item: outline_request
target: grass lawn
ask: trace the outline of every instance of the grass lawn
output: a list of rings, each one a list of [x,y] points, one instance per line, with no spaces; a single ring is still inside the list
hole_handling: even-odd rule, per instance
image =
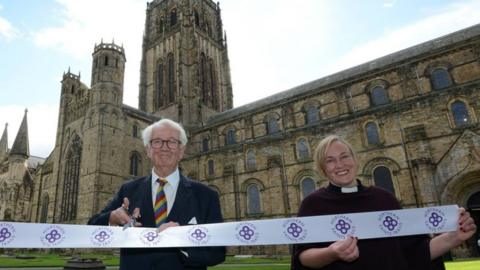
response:
[[[286,270],[290,269],[290,256],[281,257],[277,259],[268,258],[237,258],[232,256],[228,256],[223,264],[213,267],[209,267],[210,270],[244,270],[248,269],[271,270]],[[61,267],[65,265],[66,261],[72,258],[71,254],[68,256],[51,253],[38,253],[22,253],[16,255],[27,256],[31,256],[36,257],[31,259],[21,258],[16,258],[16,256],[7,256],[3,254],[0,254],[0,268],[13,267]],[[480,270],[480,258],[472,260],[460,260],[453,262],[446,262],[446,270]],[[103,261],[104,264],[108,266],[114,266],[119,264],[119,257],[106,254],[92,253],[80,255],[81,258],[97,258]],[[79,258],[79,254],[74,256]]]

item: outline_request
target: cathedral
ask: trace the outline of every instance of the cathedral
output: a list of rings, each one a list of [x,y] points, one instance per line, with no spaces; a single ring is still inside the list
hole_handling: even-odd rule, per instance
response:
[[[219,193],[222,212],[226,221],[265,219],[295,216],[303,198],[328,182],[314,172],[312,154],[317,143],[326,135],[337,134],[351,142],[358,153],[360,164],[358,177],[364,184],[380,186],[393,193],[405,208],[457,204],[466,208],[480,226],[480,25],[476,25],[304,84],[243,106],[234,108],[226,35],[223,30],[220,5],[210,0],[154,0],[147,4],[141,63],[138,109],[122,104],[126,53],[122,47],[112,43],[95,44],[92,56],[91,86],[82,83],[80,76],[69,71],[63,74],[60,89],[60,104],[55,147],[45,160],[29,156],[27,111],[12,147],[8,149],[7,126],[0,140],[0,220],[29,222],[85,224],[88,218],[102,209],[124,181],[150,173],[151,166],[145,152],[140,133],[146,126],[162,118],[170,118],[183,124],[188,133],[189,143],[181,168],[182,173],[211,187]],[[230,247],[229,254],[288,254],[288,246],[269,246]],[[479,256],[478,232],[472,239],[452,252],[453,257]]]

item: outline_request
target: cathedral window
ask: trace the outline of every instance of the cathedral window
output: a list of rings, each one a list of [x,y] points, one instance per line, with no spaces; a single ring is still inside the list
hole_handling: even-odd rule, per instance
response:
[[[375,86],[371,91],[371,99],[373,106],[377,106],[389,103],[389,101],[386,89],[382,86]]]
[[[104,66],[108,66],[109,64],[109,57],[107,56],[105,56],[104,61]]]
[[[210,161],[209,159],[207,163],[208,169],[208,174],[209,176],[213,176],[215,173],[214,160],[210,159]]]
[[[214,110],[219,110],[219,106],[218,97],[216,90],[216,89],[215,68],[213,64],[213,62],[210,58],[209,65],[209,86],[211,101],[211,108],[216,109]]]
[[[137,138],[138,136],[138,128],[137,124],[133,124],[132,129],[132,137]]]
[[[225,144],[227,145],[231,145],[236,143],[235,136],[235,130],[232,128],[228,130],[225,137]]]
[[[387,167],[383,166],[379,166],[374,169],[373,173],[374,181],[375,185],[384,189],[392,193],[393,194],[395,194],[395,191],[390,170]]]
[[[254,170],[256,167],[256,159],[255,152],[251,149],[247,151],[246,158],[246,164],[247,170]]]
[[[376,145],[380,144],[380,139],[378,131],[378,127],[376,123],[372,121],[373,122],[368,122],[365,126],[367,141],[368,144],[371,145]]]
[[[80,167],[82,148],[82,143],[79,137],[77,135],[72,141],[66,156],[64,168],[64,178],[60,211],[60,221],[70,221],[75,219],[77,214],[78,202],[79,181]]]
[[[130,157],[130,169],[129,171],[130,175],[134,176],[138,176],[139,174],[139,166],[141,161],[140,154],[137,152],[133,152]]]
[[[156,108],[159,108],[165,104],[163,104],[164,90],[164,71],[163,64],[164,63],[160,62],[157,67],[157,78],[156,82],[157,86],[156,97],[155,104],[156,102]]]
[[[304,159],[309,157],[310,156],[308,144],[307,140],[304,138],[302,138],[298,140],[297,145],[297,152],[299,160],[300,159]]]
[[[451,113],[452,111],[454,123],[456,127],[460,127],[469,124],[470,120],[470,119],[467,107],[464,102],[457,100],[451,104]]]
[[[42,197],[41,207],[40,218],[40,223],[46,223],[47,221],[48,214],[49,198],[48,194],[44,194]]]
[[[208,90],[207,85],[207,75],[206,68],[207,70],[206,62],[206,58],[204,53],[201,53],[200,58],[199,74],[200,80],[200,84],[202,96],[202,102],[206,105],[208,105],[210,99]]]
[[[450,75],[446,69],[442,68],[438,68],[434,70],[433,71],[431,75],[431,81],[433,88],[433,89],[437,90],[442,89],[448,87],[452,85],[452,81]]]
[[[306,108],[305,113],[306,123],[309,124],[315,123],[319,121],[319,113],[317,108],[315,105],[311,105]]]
[[[170,25],[171,27],[177,24],[177,13],[176,9],[173,9],[170,13]]]
[[[173,55],[171,52],[168,56],[168,101],[169,103],[173,103],[175,101],[175,97],[174,72],[174,62]]]
[[[199,27],[200,25],[200,19],[199,14],[195,9],[194,14],[195,26]]]
[[[268,119],[266,123],[267,130],[267,134],[273,134],[278,132],[279,131],[278,122],[275,118],[272,117]]]
[[[260,199],[260,191],[257,185],[256,184],[252,184],[247,187],[247,213],[251,215],[260,214],[261,214]]]
[[[315,188],[315,183],[313,179],[309,177],[305,177],[301,182],[301,186],[302,198],[303,199],[313,192],[315,191],[316,187]]]
[[[202,152],[208,152],[209,150],[209,139],[207,138],[203,138],[202,141]]]

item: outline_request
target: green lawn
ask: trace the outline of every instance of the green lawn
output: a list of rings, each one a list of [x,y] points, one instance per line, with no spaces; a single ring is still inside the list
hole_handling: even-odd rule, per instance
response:
[[[225,263],[214,267],[210,267],[211,270],[244,270],[248,269],[271,270],[286,270],[290,269],[290,257],[287,256],[276,259],[266,258],[236,258],[232,256],[228,256]],[[16,255],[29,256],[33,256],[33,259],[17,258],[14,256],[7,256],[3,254],[0,254],[0,268],[5,267],[61,267],[65,265],[66,261],[72,258],[71,254],[67,256],[51,253],[22,253]],[[480,258],[473,260],[465,260],[446,263],[446,270],[480,270]],[[79,257],[86,258],[90,258],[94,257],[102,260],[105,265],[112,266],[118,265],[119,261],[118,256],[114,256],[106,254],[92,253],[88,254],[83,254]]]

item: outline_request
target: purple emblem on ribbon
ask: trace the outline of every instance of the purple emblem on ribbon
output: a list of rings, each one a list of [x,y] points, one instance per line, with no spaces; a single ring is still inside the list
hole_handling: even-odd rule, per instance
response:
[[[7,240],[12,236],[12,233],[7,229],[9,228],[2,228],[0,231],[0,243],[1,243]]]
[[[205,232],[204,232],[199,228],[198,228],[194,230],[195,231],[191,233],[191,237],[192,237],[198,241],[202,241],[207,236]]]
[[[110,238],[110,236],[107,232],[102,230],[103,231],[101,231],[97,234],[94,236],[97,241],[102,242],[103,242]]]
[[[336,225],[335,226],[336,230],[341,232],[341,233],[345,235],[350,229],[351,227],[351,225],[343,219],[339,219]]]
[[[238,232],[240,236],[246,240],[251,240],[255,233],[249,226],[245,225],[244,225],[240,231]]]
[[[59,233],[56,229],[52,229],[50,232],[45,235],[45,239],[50,243],[53,243],[60,239],[62,237],[61,233]]]
[[[434,225],[432,226],[436,227],[443,221],[443,217],[438,214],[439,213],[434,212],[433,211],[428,219],[431,225]]]
[[[157,233],[153,231],[150,231],[143,235],[144,239],[145,238],[150,242],[154,241],[158,236],[158,233]]]
[[[393,231],[397,226],[398,225],[398,221],[394,218],[388,215],[387,215],[383,221],[384,228],[385,226],[389,231]]]
[[[293,222],[288,226],[287,231],[288,233],[295,238],[298,238],[302,232],[303,231],[302,227],[298,225],[294,222]]]

